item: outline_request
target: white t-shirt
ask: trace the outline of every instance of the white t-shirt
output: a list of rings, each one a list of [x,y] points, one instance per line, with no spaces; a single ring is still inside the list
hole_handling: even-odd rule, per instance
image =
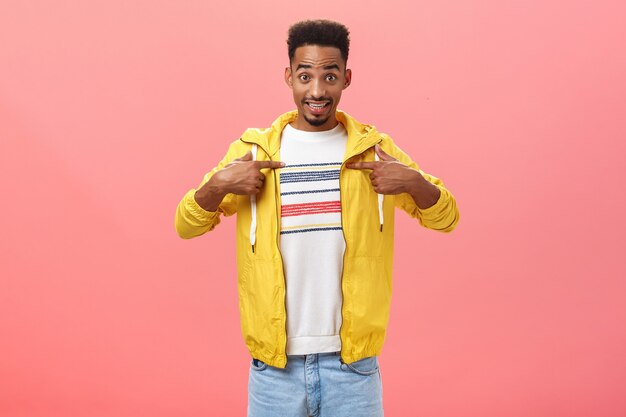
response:
[[[287,124],[281,135],[280,159],[287,165],[280,169],[281,217],[280,248],[285,268],[287,300],[287,355],[296,355],[341,351],[340,337],[342,296],[341,281],[345,243],[342,228],[339,183],[339,174],[346,147],[347,132],[340,122],[334,129],[321,132],[310,132],[298,130]]]

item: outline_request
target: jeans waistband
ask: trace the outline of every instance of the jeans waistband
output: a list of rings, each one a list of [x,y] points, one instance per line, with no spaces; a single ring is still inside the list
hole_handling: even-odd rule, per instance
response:
[[[295,358],[306,359],[306,357],[311,356],[317,355],[318,356],[339,356],[341,352],[339,351],[335,351],[337,352],[330,352],[316,353],[300,355],[287,355],[288,358]]]

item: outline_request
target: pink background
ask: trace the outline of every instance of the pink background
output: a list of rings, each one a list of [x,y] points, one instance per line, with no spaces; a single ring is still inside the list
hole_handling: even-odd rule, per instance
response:
[[[185,191],[195,186],[245,128],[267,126],[278,114],[295,107],[282,78],[287,63],[285,37],[289,24],[303,18],[325,17],[339,20],[351,27],[353,84],[344,94],[340,108],[387,133],[427,171],[441,177],[457,197],[462,219],[455,233],[445,235],[425,230],[398,212],[394,300],[387,341],[381,357],[386,416],[463,417],[626,416],[626,296],[624,162],[626,131],[626,8],[623,1],[371,1],[327,3],[168,1],[40,1],[3,0],[0,6],[0,276],[0,417],[106,416],[245,416],[249,357],[240,334],[235,275],[233,219],[228,219],[213,233],[191,241],[179,240],[173,226],[174,209]]]

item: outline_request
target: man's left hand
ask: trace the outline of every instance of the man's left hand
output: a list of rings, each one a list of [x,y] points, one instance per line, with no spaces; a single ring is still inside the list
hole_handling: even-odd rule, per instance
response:
[[[371,170],[370,178],[375,192],[379,194],[394,195],[406,192],[410,194],[421,209],[425,209],[435,204],[439,197],[440,190],[424,178],[419,171],[409,167],[386,153],[376,144],[374,150],[381,160],[377,161],[359,162],[347,163],[346,167],[352,169],[367,170]]]

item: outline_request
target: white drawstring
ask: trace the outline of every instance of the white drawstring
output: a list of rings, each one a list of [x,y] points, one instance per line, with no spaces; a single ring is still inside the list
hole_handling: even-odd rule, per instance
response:
[[[383,209],[383,205],[384,195],[382,194],[378,194],[378,207],[380,226],[380,230],[382,233],[383,229],[384,219]],[[381,160],[380,159],[377,153],[375,152],[374,154],[376,162],[377,161]]]
[[[250,195],[251,207],[251,213],[250,236],[250,241],[253,254],[255,250],[256,236],[256,227],[257,221],[256,208],[256,195]],[[252,160],[255,161],[257,154],[257,145],[253,144],[251,149],[252,155]]]

